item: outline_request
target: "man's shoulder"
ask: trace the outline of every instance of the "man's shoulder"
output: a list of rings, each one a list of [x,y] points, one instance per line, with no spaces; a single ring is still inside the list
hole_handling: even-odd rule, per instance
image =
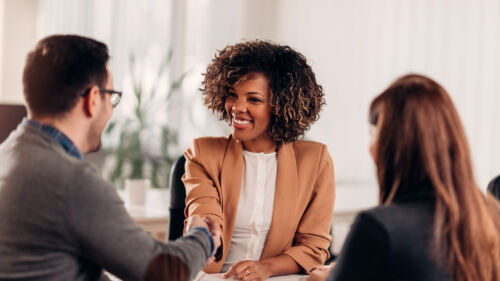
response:
[[[65,152],[63,148],[56,142],[50,138],[46,137],[41,133],[36,132],[32,132],[28,129],[10,137],[0,146],[0,157],[6,161],[2,164],[7,167],[6,172],[10,174],[15,174],[22,175],[28,181],[35,181],[41,179],[50,180],[52,184],[66,185],[68,183],[77,183],[88,178],[100,178],[104,181],[96,167],[92,164],[80,159],[74,157]],[[44,184],[44,182],[38,182],[38,184]]]

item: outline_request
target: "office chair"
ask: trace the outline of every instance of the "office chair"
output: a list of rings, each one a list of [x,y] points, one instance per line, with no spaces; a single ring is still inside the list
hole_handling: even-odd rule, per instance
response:
[[[27,116],[27,112],[25,106],[23,105],[4,104],[0,104],[0,144],[8,137],[10,133],[16,129],[18,125],[22,120],[23,118]]]
[[[171,200],[169,210],[170,214],[169,225],[169,240],[175,240],[183,235],[184,222],[185,218],[184,214],[186,193],[184,185],[181,179],[185,172],[185,163],[186,161],[184,156],[181,156],[173,165],[171,170],[170,179],[170,186]]]
[[[491,180],[491,181],[488,186],[487,190],[491,192],[499,201],[500,199],[500,175]]]

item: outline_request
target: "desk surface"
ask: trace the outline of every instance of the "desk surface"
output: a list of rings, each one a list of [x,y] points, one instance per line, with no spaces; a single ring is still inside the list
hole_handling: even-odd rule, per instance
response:
[[[266,280],[277,281],[306,281],[308,277],[308,275],[301,275],[295,274],[293,275],[288,275],[282,276],[272,277]],[[222,278],[222,274],[210,274],[200,273],[194,281],[215,281],[226,280],[224,281],[231,280],[236,280],[234,279],[224,279]]]

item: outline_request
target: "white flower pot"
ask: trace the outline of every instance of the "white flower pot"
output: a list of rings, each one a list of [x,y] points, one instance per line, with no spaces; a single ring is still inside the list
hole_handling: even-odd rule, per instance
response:
[[[130,206],[137,207],[141,207],[145,206],[146,196],[147,192],[150,187],[150,183],[149,179],[125,179],[125,185],[126,195],[128,198],[128,202]]]

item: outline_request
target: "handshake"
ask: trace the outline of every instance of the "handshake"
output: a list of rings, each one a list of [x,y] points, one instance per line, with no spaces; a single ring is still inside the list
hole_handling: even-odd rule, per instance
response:
[[[187,219],[186,226],[186,234],[192,229],[196,227],[203,227],[208,229],[212,236],[214,244],[214,252],[212,256],[208,259],[207,264],[209,264],[215,261],[219,261],[222,257],[222,250],[221,243],[222,245],[221,234],[222,230],[220,224],[208,216],[202,217],[198,215],[192,215]]]

